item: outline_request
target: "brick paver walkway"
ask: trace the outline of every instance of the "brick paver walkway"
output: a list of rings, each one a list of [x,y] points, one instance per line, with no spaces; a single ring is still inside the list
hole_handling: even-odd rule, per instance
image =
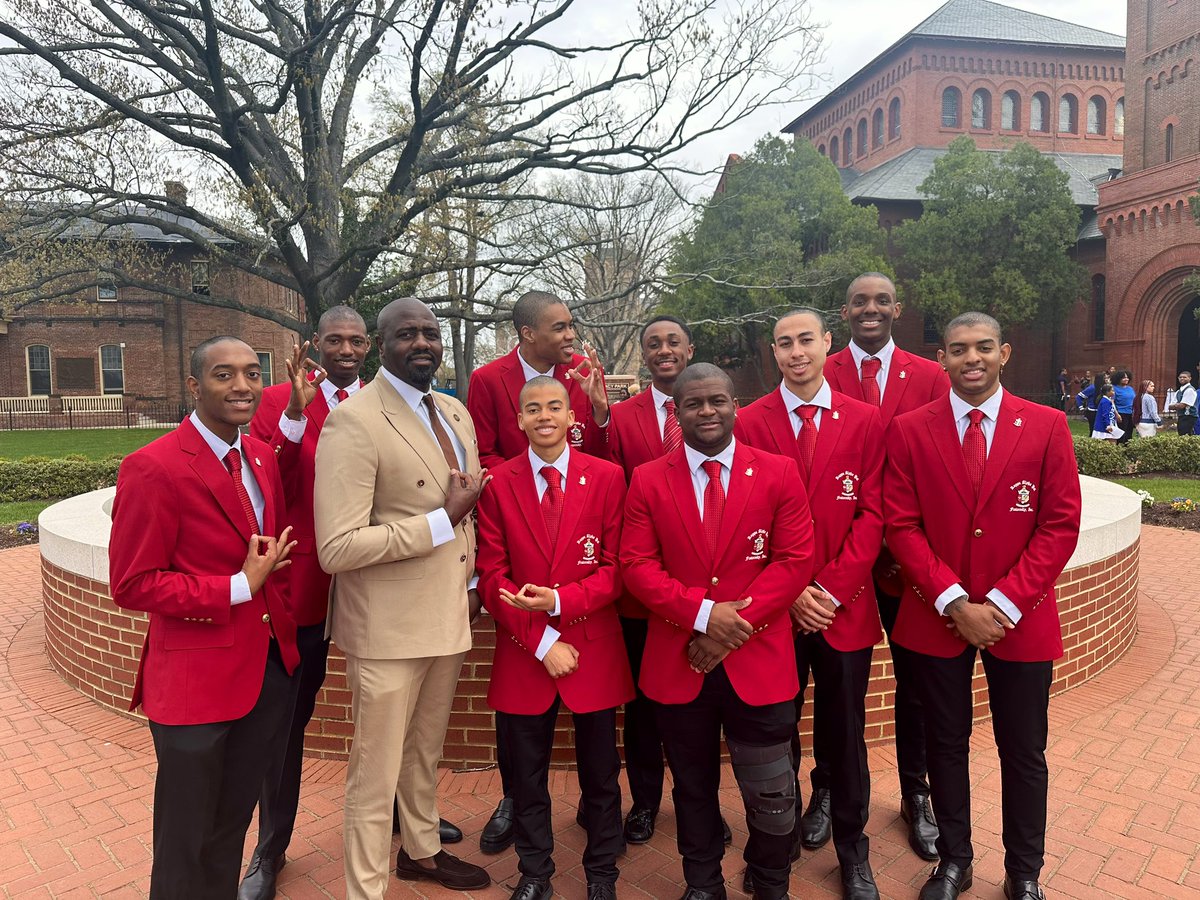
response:
[[[1140,632],[1134,646],[1118,664],[1094,680],[1052,701],[1050,822],[1044,883],[1054,898],[1200,898],[1200,864],[1196,839],[1200,815],[1200,594],[1182,566],[1167,561],[1196,559],[1197,535],[1148,526],[1143,534]],[[148,889],[153,755],[146,726],[101,708],[65,686],[47,664],[43,644],[37,548],[0,551],[0,584],[6,585],[0,631],[0,892],[12,898],[142,897]],[[339,762],[308,762],[297,830],[280,883],[281,898],[344,897],[340,824],[345,765]],[[872,860],[883,897],[914,898],[929,868],[909,852],[897,814],[898,790],[891,747],[877,747],[870,751],[874,782],[871,822]],[[477,837],[501,792],[496,772],[445,772],[441,781],[442,814],[467,832],[461,855],[487,865],[496,885],[473,896],[505,898],[517,878],[513,852],[490,858],[478,854]],[[972,897],[1000,898],[1002,871],[998,769],[989,728],[977,729],[973,756],[976,874]],[[622,864],[621,896],[673,899],[680,895],[682,881],[668,796],[654,841],[630,850]],[[558,847],[556,889],[565,898],[583,898],[582,833],[573,823],[578,788],[571,772],[552,772]],[[839,897],[836,858],[831,847],[805,855],[793,872],[792,897]],[[740,849],[746,839],[736,790],[727,774],[723,802],[736,836],[725,866],[731,893],[740,895]],[[387,898],[460,896],[434,887],[393,881]]]

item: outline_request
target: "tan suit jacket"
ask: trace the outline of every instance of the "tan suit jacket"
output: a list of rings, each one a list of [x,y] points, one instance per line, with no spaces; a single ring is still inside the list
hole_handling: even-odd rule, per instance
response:
[[[472,646],[466,587],[475,567],[476,541],[473,512],[455,527],[455,539],[434,548],[426,514],[444,506],[451,471],[429,429],[382,375],[333,410],[326,422],[317,448],[314,505],[317,551],[322,568],[334,576],[329,617],[331,637],[344,652],[366,659],[410,659],[462,653]],[[452,397],[433,392],[435,403],[466,451],[468,472],[480,471],[475,429],[464,406]]]

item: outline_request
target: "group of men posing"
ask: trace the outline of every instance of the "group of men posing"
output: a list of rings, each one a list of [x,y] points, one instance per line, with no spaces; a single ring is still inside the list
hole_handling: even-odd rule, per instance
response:
[[[327,311],[316,330],[317,362],[298,347],[288,365],[290,382],[263,391],[256,353],[238,339],[217,337],[196,348],[188,381],[196,410],[178,429],[125,459],[113,508],[111,583],[117,605],[150,613],[134,703],[146,711],[157,752],[151,897],[272,898],[297,813],[303,736],[324,676],[330,636],[345,654],[355,730],[344,800],[346,896],[382,900],[388,884],[393,823],[402,835],[395,873],[467,891],[488,885],[488,872],[442,849],[463,835],[437,815],[436,772],[459,673],[481,605],[494,617],[497,637],[490,687],[504,797],[480,837],[485,853],[516,845],[521,876],[513,900],[551,898],[554,869],[548,771],[559,704],[573,713],[588,900],[616,897],[619,855],[654,835],[668,760],[686,900],[726,897],[721,861],[730,836],[718,804],[722,733],[745,808],[744,890],[759,898],[786,898],[792,861],[833,838],[846,898],[878,898],[865,830],[871,793],[864,734],[869,663],[883,623],[894,661],[901,810],[914,852],[937,863],[919,898],[949,900],[972,886],[969,750],[974,660],[982,655],[1002,778],[1006,897],[1040,900],[1046,814],[1047,708],[1053,661],[1063,653],[1053,587],[1078,539],[1081,491],[1064,414],[1018,398],[999,385],[1010,351],[992,317],[970,312],[948,323],[937,364],[897,349],[890,335],[901,308],[888,278],[872,272],[852,282],[843,311],[852,342],[836,354],[822,314],[801,308],[777,320],[771,346],[783,380],[778,389],[741,410],[723,370],[695,363],[687,324],[657,316],[640,333],[650,388],[610,409],[596,352],[576,355],[573,318],[558,297],[530,291],[513,308],[519,347],[471,377],[467,406],[429,388],[443,356],[440,325],[417,299],[394,300],[377,318],[381,371],[365,386],[358,377],[370,343],[362,318],[346,306]],[[799,720],[811,677],[814,722],[812,792],[801,816]],[[622,823],[615,710],[622,705],[631,809]],[[258,803],[259,842],[239,888],[242,842]]]

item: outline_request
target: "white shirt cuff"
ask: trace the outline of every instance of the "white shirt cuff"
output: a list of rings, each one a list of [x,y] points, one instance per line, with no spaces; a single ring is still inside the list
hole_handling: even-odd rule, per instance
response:
[[[814,585],[828,596],[836,608],[841,608],[842,604],[834,597],[832,593],[825,589],[820,583],[814,582]]]
[[[480,580],[478,575],[474,575],[469,579],[468,586],[468,591],[473,590],[477,590],[478,586]]]
[[[453,540],[455,536],[453,527],[446,512],[442,507],[427,514],[426,518],[430,528],[433,547],[437,547]]]
[[[560,633],[555,629],[548,625],[545,630],[543,636],[535,653],[535,657],[541,662],[549,650],[560,637]]]
[[[553,610],[548,614],[552,616],[561,616],[561,604],[558,589],[553,590],[554,602]]]
[[[287,417],[286,414],[281,414],[279,425],[280,431],[288,441],[295,443],[300,443],[305,432],[308,420],[303,414],[299,420],[293,420]]]
[[[711,599],[705,598],[702,602],[694,623],[694,630],[700,633],[706,633],[709,619],[714,603]]]
[[[946,615],[945,611],[945,607],[953,600],[960,597],[966,596],[966,592],[959,583],[955,583],[942,592],[935,601],[935,608],[939,615]]]
[[[1022,614],[1006,596],[1003,592],[996,588],[994,588],[985,596],[1002,612],[1007,616],[1014,625],[1018,623]]]
[[[247,577],[244,572],[239,572],[231,577],[230,582],[230,604],[233,606],[249,601],[252,597]]]

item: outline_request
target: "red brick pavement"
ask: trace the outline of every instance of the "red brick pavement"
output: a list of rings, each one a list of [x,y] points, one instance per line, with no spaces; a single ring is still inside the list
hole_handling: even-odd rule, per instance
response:
[[[1196,535],[1148,526],[1144,531],[1140,631],[1135,645],[1114,668],[1051,702],[1050,817],[1045,885],[1054,898],[1200,898],[1200,864],[1195,836],[1200,818],[1200,597],[1185,573],[1196,554]],[[0,626],[0,889],[10,898],[136,898],[147,892],[154,760],[146,725],[102,709],[64,685],[47,663],[44,650],[36,547],[0,551],[0,582],[7,585]],[[281,898],[343,898],[340,822],[344,763],[309,761],[296,833],[280,883]],[[872,860],[883,897],[914,898],[929,868],[909,852],[897,814],[898,790],[891,748],[870,750],[874,787],[871,822]],[[504,898],[516,877],[515,856],[481,857],[475,841],[500,793],[496,772],[442,772],[442,814],[467,832],[462,855],[487,866],[497,885],[473,896]],[[1002,875],[998,769],[989,728],[976,729],[973,754],[976,878],[972,896],[999,898]],[[620,889],[623,897],[678,898],[682,880],[668,798],[654,841],[630,850],[623,862]],[[582,833],[573,823],[578,788],[572,772],[552,772],[559,869],[554,884],[562,897],[583,898]],[[831,847],[806,855],[795,868],[791,893],[798,898],[839,897],[836,858]],[[738,896],[745,835],[736,789],[727,775],[722,799],[736,839],[725,868],[732,893]],[[388,898],[459,896],[450,891],[393,880]]]

